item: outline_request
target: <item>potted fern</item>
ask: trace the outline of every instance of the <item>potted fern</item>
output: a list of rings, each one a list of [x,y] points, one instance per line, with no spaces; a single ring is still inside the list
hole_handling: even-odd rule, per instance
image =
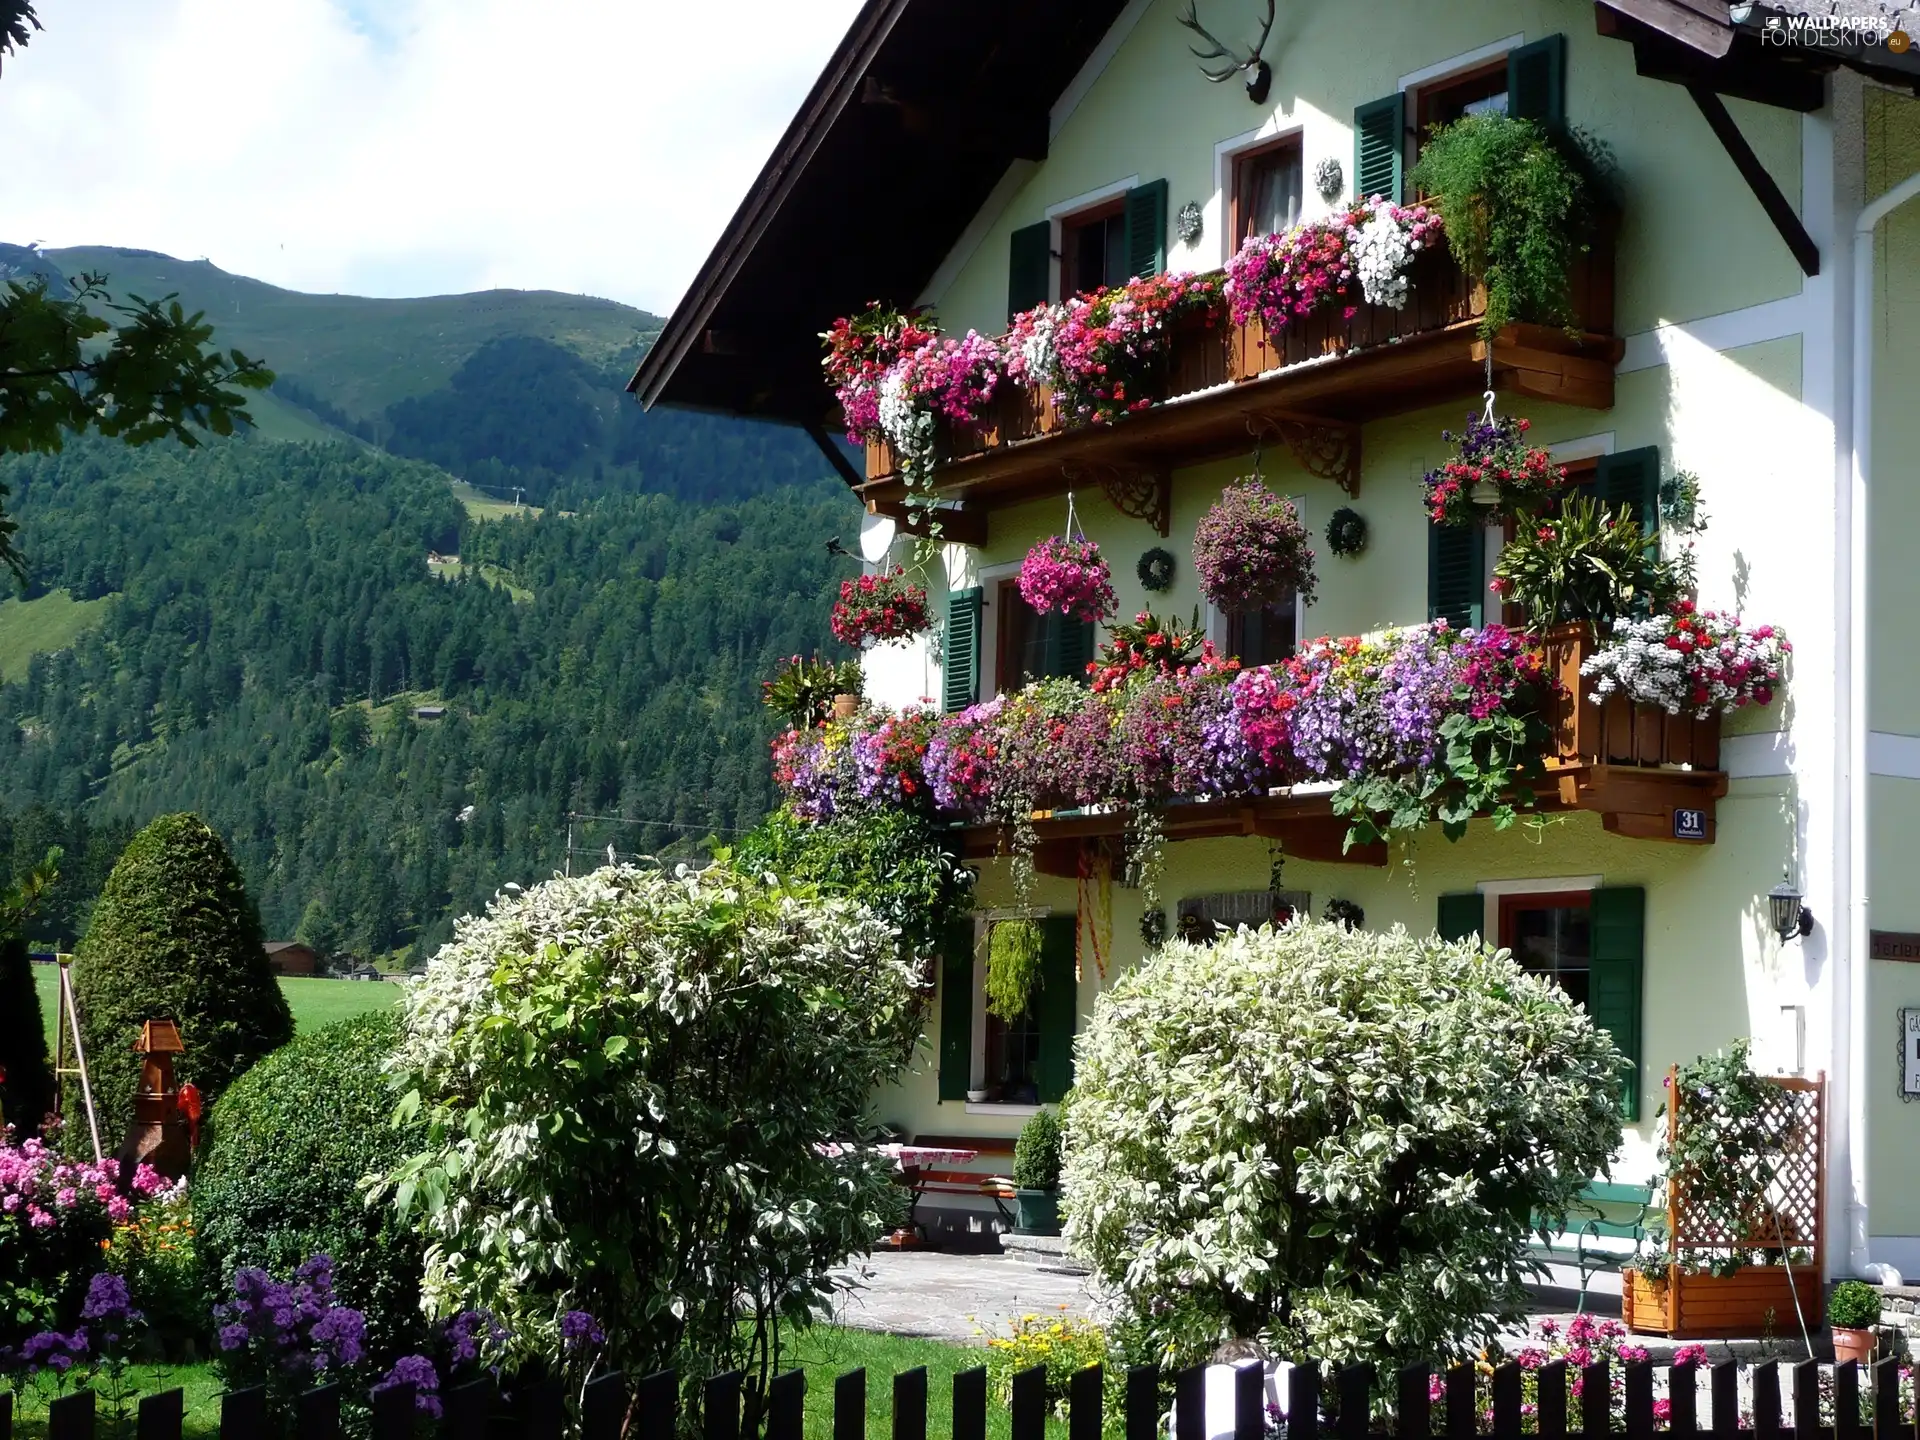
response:
[[[1876,1343],[1873,1328],[1881,1319],[1881,1298],[1876,1288],[1862,1281],[1850,1280],[1836,1285],[1828,1301],[1827,1314],[1832,1336],[1836,1362],[1843,1363],[1850,1360],[1865,1364],[1872,1360]]]
[[[1013,1177],[1017,1207],[1016,1234],[1050,1236],[1059,1235],[1058,1190],[1061,1167],[1061,1133],[1057,1116],[1052,1110],[1040,1110],[1026,1121],[1016,1142],[1013,1165]]]

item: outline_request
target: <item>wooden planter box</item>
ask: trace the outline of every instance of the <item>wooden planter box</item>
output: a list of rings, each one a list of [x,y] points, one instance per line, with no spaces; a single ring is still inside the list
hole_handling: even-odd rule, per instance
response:
[[[1794,1291],[1810,1330],[1822,1324],[1823,1287],[1817,1266],[1808,1264],[1792,1266],[1790,1286],[1788,1266],[1780,1265],[1746,1266],[1733,1275],[1688,1274],[1674,1267],[1663,1284],[1655,1284],[1631,1268],[1623,1272],[1622,1320],[1632,1332],[1662,1334],[1677,1339],[1722,1339],[1798,1332]]]
[[[1592,703],[1593,683],[1580,674],[1581,667],[1596,649],[1590,626],[1580,623],[1553,627],[1543,638],[1549,672],[1559,681],[1561,692],[1550,705],[1549,718],[1555,736],[1556,760],[1563,765],[1683,766],[1707,771],[1719,769],[1721,717],[1717,712],[1698,720],[1688,711],[1674,717],[1658,708],[1636,704],[1616,691],[1601,704]]]

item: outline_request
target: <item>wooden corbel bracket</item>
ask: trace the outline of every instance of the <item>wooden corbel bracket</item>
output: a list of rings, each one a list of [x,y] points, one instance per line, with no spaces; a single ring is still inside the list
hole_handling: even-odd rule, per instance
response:
[[[1351,422],[1285,410],[1267,409],[1248,413],[1248,431],[1259,439],[1278,438],[1286,444],[1301,467],[1311,474],[1335,483],[1348,495],[1356,498],[1360,490],[1362,461],[1361,426]]]

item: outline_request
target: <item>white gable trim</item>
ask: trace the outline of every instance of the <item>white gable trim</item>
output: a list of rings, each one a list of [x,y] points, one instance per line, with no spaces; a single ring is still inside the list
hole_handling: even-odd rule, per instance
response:
[[[1521,32],[1409,73],[1400,77],[1397,89],[1405,91],[1429,82],[1446,78],[1458,72],[1470,69],[1506,54],[1525,44],[1525,33]]]
[[[1130,0],[1076,75],[1053,105],[1049,117],[1049,140],[1056,138],[1140,21],[1152,6],[1155,0]]]

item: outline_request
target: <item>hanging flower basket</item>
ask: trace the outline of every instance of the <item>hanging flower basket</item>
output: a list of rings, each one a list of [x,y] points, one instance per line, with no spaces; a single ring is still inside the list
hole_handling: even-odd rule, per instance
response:
[[[1314,551],[1307,546],[1307,532],[1292,501],[1268,491],[1257,477],[1247,477],[1230,484],[1201,521],[1195,533],[1194,565],[1204,597],[1215,606],[1232,614],[1260,610],[1293,592],[1304,606],[1313,603],[1315,591]]]
[[[1116,612],[1117,602],[1109,568],[1096,543],[1081,537],[1050,536],[1034,545],[1022,563],[1018,581],[1021,597],[1038,613],[1060,613],[1079,620],[1097,622]]]
[[[1429,519],[1436,525],[1458,526],[1478,522],[1489,508],[1507,516],[1539,513],[1567,488],[1567,469],[1554,463],[1544,449],[1527,444],[1528,419],[1485,415],[1471,417],[1462,433],[1444,432],[1442,438],[1454,447],[1454,455],[1422,478]]]
[[[835,638],[854,648],[908,638],[924,633],[930,627],[927,590],[906,580],[904,570],[896,567],[890,574],[866,575],[841,582],[840,596],[831,610],[830,625]]]

